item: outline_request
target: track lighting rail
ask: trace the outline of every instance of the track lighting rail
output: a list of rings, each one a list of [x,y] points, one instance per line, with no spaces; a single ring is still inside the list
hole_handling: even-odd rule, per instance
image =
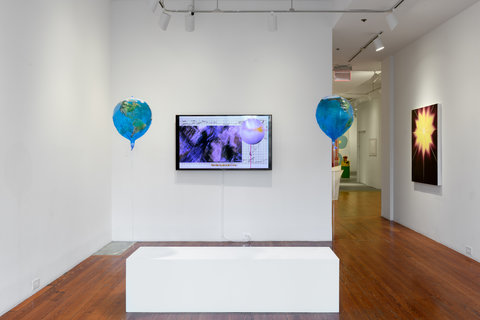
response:
[[[378,38],[383,34],[383,31],[382,31],[377,34],[371,39],[363,46],[359,49],[359,51],[354,54],[348,61],[348,63],[352,62],[357,56],[371,44]]]
[[[195,14],[224,13],[232,14],[245,13],[286,13],[391,13],[406,0],[400,0],[394,4],[391,8],[383,10],[367,9],[347,9],[341,10],[337,9],[333,10],[300,10],[294,9],[293,4],[293,0],[291,2],[291,8],[287,10],[228,10],[220,9],[217,0],[217,5],[215,9],[208,10],[200,9],[194,9],[194,11],[187,9],[168,9],[165,4],[165,0],[159,0],[158,2],[164,11],[168,13],[183,13],[194,12]]]

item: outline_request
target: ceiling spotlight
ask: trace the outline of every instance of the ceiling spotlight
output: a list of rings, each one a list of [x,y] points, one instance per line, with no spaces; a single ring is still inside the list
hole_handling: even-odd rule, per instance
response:
[[[268,29],[270,32],[274,32],[277,31],[278,27],[277,20],[277,16],[273,13],[275,12],[271,12],[269,16],[268,17]]]
[[[380,38],[381,37],[377,37],[373,42],[375,46],[375,49],[377,52],[382,50],[384,49],[384,45]]]
[[[158,23],[161,29],[165,31],[167,30],[168,26],[171,16],[165,12],[162,12],[159,19]]]
[[[398,20],[394,13],[392,12],[386,16],[386,20],[389,27],[392,32],[398,24]]]
[[[193,32],[195,28],[194,12],[192,11],[190,12],[188,12],[185,16],[185,30],[188,32]]]
[[[150,0],[149,2],[151,10],[153,11],[151,12],[155,12],[157,10],[159,3],[159,1],[157,0]]]

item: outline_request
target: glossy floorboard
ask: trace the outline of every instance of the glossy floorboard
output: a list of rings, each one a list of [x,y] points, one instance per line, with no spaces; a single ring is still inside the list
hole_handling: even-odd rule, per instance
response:
[[[285,320],[378,319],[480,319],[480,264],[400,225],[380,218],[380,192],[341,192],[337,208],[333,249],[340,259],[340,314],[253,314],[249,313],[225,314],[125,314],[125,259],[140,245],[213,245],[210,243],[137,243],[121,256],[92,256],[4,316],[0,320],[21,319],[108,319],[183,320]],[[330,245],[326,243],[299,242],[293,243],[281,242],[277,243],[255,243],[251,245]],[[234,245],[231,243],[216,243],[214,245]]]

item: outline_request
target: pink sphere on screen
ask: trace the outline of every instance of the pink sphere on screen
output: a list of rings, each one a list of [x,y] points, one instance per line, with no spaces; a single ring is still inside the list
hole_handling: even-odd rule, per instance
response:
[[[259,143],[263,139],[265,135],[265,131],[262,122],[254,118],[250,118],[242,122],[240,131],[240,135],[242,139],[242,141],[248,144],[253,145]]]

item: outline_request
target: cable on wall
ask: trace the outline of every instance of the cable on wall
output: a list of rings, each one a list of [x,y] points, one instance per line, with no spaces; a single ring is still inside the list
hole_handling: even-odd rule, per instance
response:
[[[251,240],[250,237],[246,237],[242,239],[238,239],[236,240],[229,238],[228,239],[225,235],[225,218],[224,201],[224,197],[225,191],[224,193],[225,185],[225,180],[224,176],[225,172],[223,169],[221,172],[222,177],[221,181],[220,202],[220,234],[221,240],[223,240],[233,242],[242,242],[245,244],[249,244]]]

